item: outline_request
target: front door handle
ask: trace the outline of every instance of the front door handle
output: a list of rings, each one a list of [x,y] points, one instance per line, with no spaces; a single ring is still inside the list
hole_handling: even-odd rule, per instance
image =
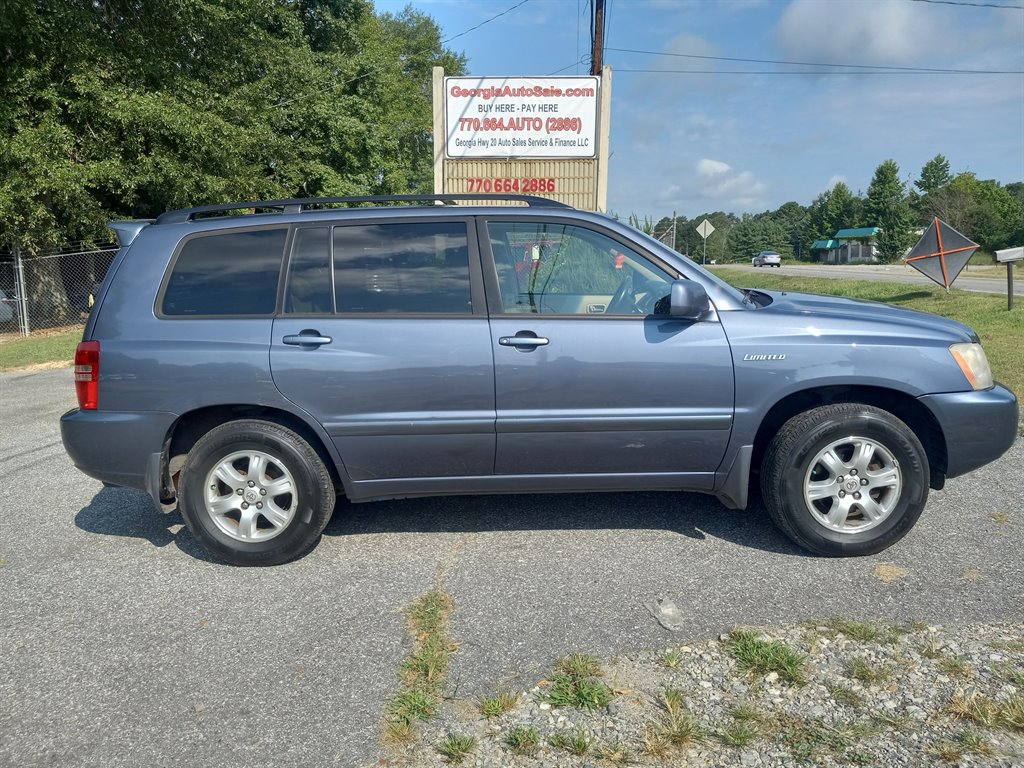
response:
[[[284,336],[282,342],[287,345],[299,346],[305,348],[317,348],[322,345],[332,343],[332,337],[321,335],[318,331],[307,329],[297,334]]]
[[[515,336],[499,338],[499,345],[531,349],[549,344],[549,339],[537,336],[531,332],[521,332]]]

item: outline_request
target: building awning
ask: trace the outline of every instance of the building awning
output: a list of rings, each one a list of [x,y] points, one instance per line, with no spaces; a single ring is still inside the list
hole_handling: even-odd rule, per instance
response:
[[[812,243],[811,248],[812,251],[817,250],[830,250],[838,248],[840,244],[837,240],[831,239],[825,240],[817,240]]]
[[[839,230],[835,235],[835,239],[841,240],[856,239],[863,239],[875,237],[882,231],[879,227],[863,227],[861,228],[851,228]]]

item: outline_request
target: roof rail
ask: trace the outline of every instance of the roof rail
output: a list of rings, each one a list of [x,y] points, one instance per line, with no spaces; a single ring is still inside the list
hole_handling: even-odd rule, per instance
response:
[[[461,201],[471,201],[494,200],[524,202],[531,207],[571,208],[566,204],[538,196],[509,194],[409,194],[405,195],[324,197],[284,199],[230,203],[203,206],[167,211],[156,219],[155,224],[164,224],[188,222],[204,214],[250,209],[283,213],[299,213],[309,209],[332,204],[407,202],[420,202],[433,201],[451,205]]]

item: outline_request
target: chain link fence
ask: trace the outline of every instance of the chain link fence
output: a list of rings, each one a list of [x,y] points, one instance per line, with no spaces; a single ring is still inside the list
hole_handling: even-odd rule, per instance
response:
[[[102,280],[118,250],[115,245],[95,250],[80,250],[43,254],[27,255],[20,251],[0,252],[0,336],[27,335],[48,330],[80,327],[85,323]]]

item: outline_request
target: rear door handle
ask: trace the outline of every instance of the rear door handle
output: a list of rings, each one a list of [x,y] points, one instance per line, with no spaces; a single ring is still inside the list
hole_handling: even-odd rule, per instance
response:
[[[316,348],[322,345],[332,343],[332,337],[322,335],[317,331],[305,330],[297,334],[284,336],[282,340],[283,344],[311,348]]]

